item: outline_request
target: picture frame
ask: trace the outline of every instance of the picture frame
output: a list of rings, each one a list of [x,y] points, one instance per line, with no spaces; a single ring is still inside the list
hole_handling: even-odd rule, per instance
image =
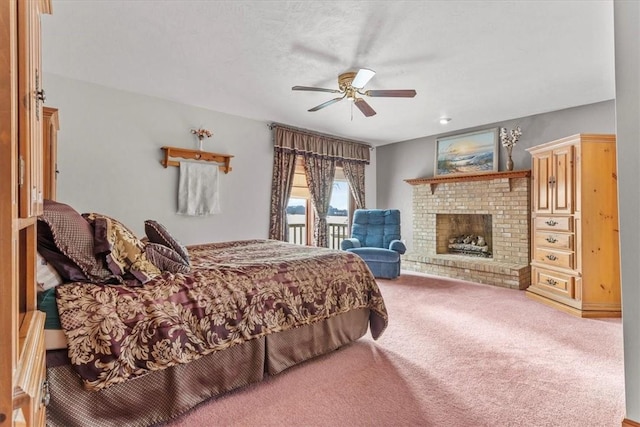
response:
[[[468,175],[494,171],[498,171],[499,163],[498,154],[499,128],[493,128],[461,134],[436,138],[436,146],[434,176],[455,175]]]

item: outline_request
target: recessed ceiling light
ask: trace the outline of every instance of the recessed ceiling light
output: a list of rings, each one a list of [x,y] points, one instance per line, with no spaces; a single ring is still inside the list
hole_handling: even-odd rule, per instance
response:
[[[448,117],[442,117],[441,119],[440,117],[439,123],[443,125],[444,125],[451,121],[452,119]]]

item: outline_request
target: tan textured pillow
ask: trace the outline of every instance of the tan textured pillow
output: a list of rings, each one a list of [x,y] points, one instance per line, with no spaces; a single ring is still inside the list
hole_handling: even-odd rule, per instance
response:
[[[145,283],[161,273],[160,269],[149,261],[145,253],[145,245],[135,235],[130,229],[116,219],[97,213],[82,214],[87,220],[93,224],[97,242],[96,247],[100,253],[104,253],[107,264],[111,272],[119,276],[123,276],[129,273],[142,283]]]

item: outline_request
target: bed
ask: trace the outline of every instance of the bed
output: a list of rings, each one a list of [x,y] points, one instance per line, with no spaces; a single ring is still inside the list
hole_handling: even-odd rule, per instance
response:
[[[144,426],[164,423],[208,399],[261,380],[302,362],[334,350],[361,337],[369,330],[376,340],[386,328],[388,317],[382,296],[370,271],[358,256],[347,252],[300,246],[272,240],[248,240],[183,247],[168,235],[160,237],[145,227],[149,241],[135,239],[125,245],[113,238],[117,221],[101,215],[90,214],[81,219],[89,225],[86,231],[92,233],[94,258],[107,267],[104,271],[84,266],[85,281],[73,281],[54,287],[60,325],[66,339],[66,348],[47,352],[47,370],[51,399],[47,411],[47,426]],[[39,252],[56,249],[76,259],[75,248],[60,243],[61,231],[76,223],[85,228],[68,206],[45,204],[45,216],[59,208],[74,219],[64,227],[43,220],[43,229],[48,227],[54,244],[39,238]],[[171,250],[169,258],[183,267],[164,263],[144,249],[159,242]],[[184,267],[183,255],[188,258],[188,272]],[[149,260],[170,269],[157,268]],[[128,252],[125,260],[119,252]],[[77,258],[76,267],[84,261]]]

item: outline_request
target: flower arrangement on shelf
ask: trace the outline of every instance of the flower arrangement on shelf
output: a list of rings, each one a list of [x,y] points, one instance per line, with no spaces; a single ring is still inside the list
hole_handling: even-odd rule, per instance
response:
[[[202,142],[206,136],[206,138],[208,138],[212,137],[213,133],[209,130],[203,128],[199,128],[197,129],[191,129],[191,133],[195,135],[198,139],[199,143],[199,150],[203,152],[203,147]]]
[[[511,150],[515,146],[519,139],[522,134],[520,127],[515,127],[517,128],[511,130],[510,133],[507,133],[507,129],[503,127],[500,130],[500,139],[502,144],[507,150]]]
[[[199,140],[201,140],[205,138],[205,137],[210,138],[213,134],[212,132],[206,129],[202,128],[197,128],[199,129],[192,129],[191,132],[192,134],[196,135]]]
[[[513,147],[515,146],[519,139],[522,134],[520,127],[519,126],[509,132],[508,133],[506,128],[500,128],[500,140],[502,145],[506,148],[508,155],[506,166],[509,171],[513,170],[513,161],[511,156]]]

